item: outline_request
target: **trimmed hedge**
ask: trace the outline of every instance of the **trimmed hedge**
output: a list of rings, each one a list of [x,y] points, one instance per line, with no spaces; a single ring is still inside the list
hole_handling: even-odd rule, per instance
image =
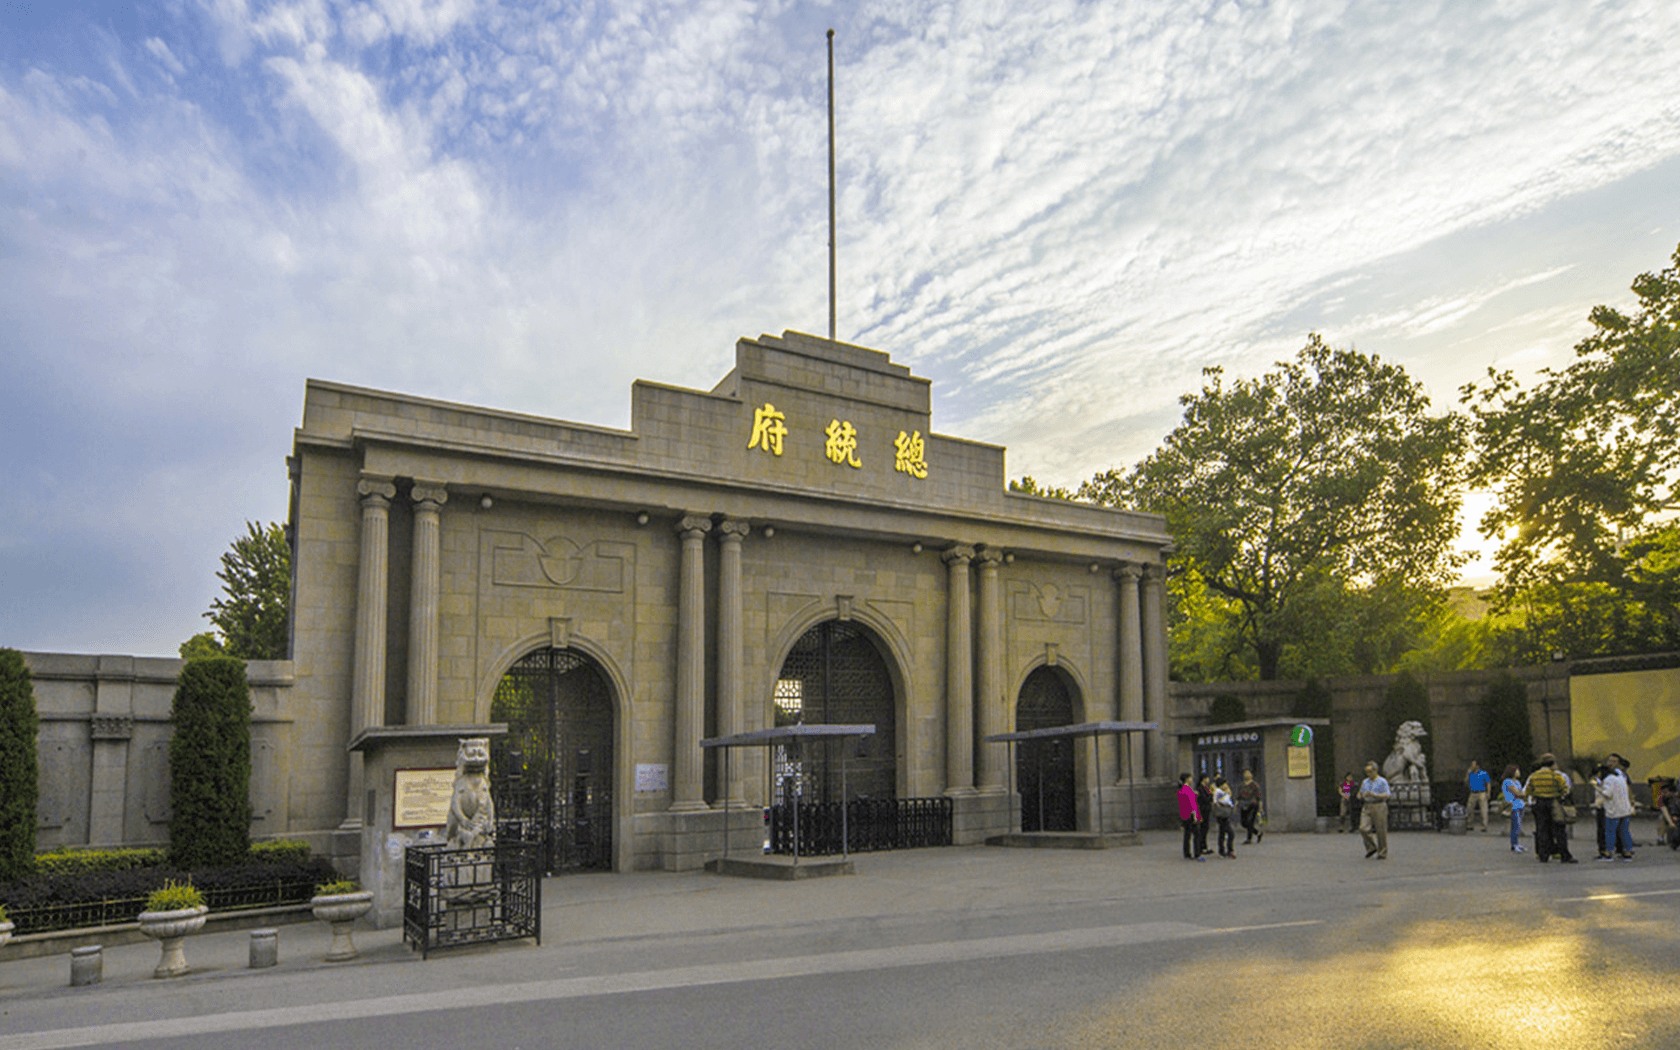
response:
[[[100,848],[66,847],[34,855],[35,872],[44,875],[78,875],[86,873],[160,867],[168,863],[168,854],[163,848],[144,847]],[[246,859],[254,863],[303,863],[309,861],[311,854],[309,844],[301,840],[274,840],[252,843]]]
[[[208,867],[242,863],[249,851],[250,806],[249,801],[251,704],[244,662],[231,656],[188,660],[180,673],[172,711],[174,730],[169,746],[171,795],[170,862],[182,868]]]
[[[0,648],[0,880],[15,878],[28,874],[33,868],[37,819],[38,783],[37,734],[38,722],[31,678],[21,653],[9,648]]]

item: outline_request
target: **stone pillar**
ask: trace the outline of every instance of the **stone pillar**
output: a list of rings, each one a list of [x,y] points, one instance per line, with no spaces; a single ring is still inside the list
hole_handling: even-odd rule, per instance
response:
[[[977,613],[978,635],[977,679],[975,694],[978,711],[978,730],[981,740],[979,751],[978,786],[983,793],[1001,793],[1007,790],[1007,745],[1002,743],[984,743],[985,737],[1007,732],[1006,703],[1004,695],[1002,615],[998,568],[1003,559],[1000,550],[986,549],[977,553],[978,575]]]
[[[942,554],[948,568],[948,605],[946,654],[947,754],[946,795],[973,794],[973,733],[974,711],[972,680],[972,632],[970,600],[969,566],[975,552],[971,546],[954,545]]]
[[[750,533],[750,522],[730,519],[720,523],[718,539],[720,544],[718,602],[716,689],[717,697],[716,735],[727,736],[741,732],[744,727],[742,684],[743,676],[743,615],[741,573],[741,551],[743,539]],[[741,802],[745,755],[738,752],[731,762],[718,761],[716,798]],[[723,779],[725,766],[729,768],[728,780]]]
[[[673,812],[707,810],[703,795],[703,763],[699,743],[703,730],[705,653],[704,580],[704,539],[712,524],[708,518],[691,515],[681,519],[676,527],[681,539],[678,601],[676,691],[674,710],[673,767]]]
[[[1161,565],[1147,564],[1143,570],[1141,627],[1144,661],[1144,719],[1161,725],[1161,729],[1148,734],[1146,775],[1159,778],[1169,776],[1169,759],[1165,726],[1169,675],[1167,635],[1164,618],[1164,571]]]
[[[1140,616],[1139,585],[1141,566],[1128,562],[1115,569],[1113,575],[1118,584],[1119,612],[1118,644],[1116,652],[1119,711],[1120,721],[1143,721],[1144,700],[1143,649]],[[1130,734],[1126,766],[1122,773],[1141,777],[1143,771],[1144,742],[1139,734]]]
[[[442,505],[448,500],[444,484],[416,479],[411,493],[414,509],[408,664],[408,685],[406,725],[437,725],[437,691],[439,648],[439,616],[441,581],[440,518]]]
[[[389,506],[397,491],[391,478],[365,475],[356,485],[362,508],[349,734],[351,738],[370,726],[384,725],[385,719],[389,549]],[[350,830],[360,826],[363,812],[363,755],[359,752],[351,752],[344,827]]]

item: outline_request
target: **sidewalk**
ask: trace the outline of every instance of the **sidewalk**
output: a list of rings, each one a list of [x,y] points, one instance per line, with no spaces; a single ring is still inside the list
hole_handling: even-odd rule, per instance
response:
[[[1612,873],[1624,879],[1659,874],[1670,880],[1680,865],[1671,851],[1647,845],[1633,865],[1539,866],[1529,854],[1513,855],[1500,831],[1457,836],[1424,832],[1392,835],[1390,861],[1365,860],[1357,834],[1272,834],[1260,846],[1238,846],[1238,859],[1190,863],[1181,858],[1178,831],[1144,832],[1143,845],[1099,851],[963,847],[855,855],[856,875],[786,882],[733,878],[701,872],[573,875],[544,880],[542,945],[523,942],[438,951],[425,961],[402,944],[401,929],[358,928],[354,936],[362,958],[337,965],[322,962],[331,938],[325,923],[279,925],[279,966],[264,970],[248,970],[249,934],[246,930],[207,932],[187,939],[186,954],[194,973],[170,981],[150,978],[160,952],[153,942],[105,947],[102,984],[70,989],[68,955],[12,960],[0,947],[0,1013],[24,1000],[54,998],[81,1023],[155,999],[159,1009],[183,1008],[187,999],[243,1009],[473,984],[532,979],[629,958],[635,952],[773,931],[846,931],[903,924],[947,930],[965,920],[1023,909],[1120,900],[1138,902],[1361,881],[1391,884],[1396,892],[1410,892],[1408,882],[1438,875],[1500,871],[1503,877],[1567,880]],[[1584,862],[1592,856],[1589,827],[1586,848],[1575,847]]]

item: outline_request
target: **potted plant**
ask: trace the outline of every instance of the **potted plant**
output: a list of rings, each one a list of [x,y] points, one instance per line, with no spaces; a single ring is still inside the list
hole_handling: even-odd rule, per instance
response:
[[[148,896],[145,911],[140,914],[137,921],[143,934],[159,941],[161,948],[160,963],[153,973],[156,978],[175,977],[191,972],[184,955],[183,938],[204,926],[208,909],[199,890],[190,883],[180,884],[170,881]]]
[[[15,928],[15,924],[10,921],[6,910],[3,904],[0,904],[0,946],[3,946],[10,938]]]
[[[343,961],[356,958],[358,953],[352,939],[352,928],[355,922],[371,910],[373,902],[373,893],[362,888],[355,880],[341,879],[320,885],[310,903],[314,917],[329,924],[334,937],[325,961]]]

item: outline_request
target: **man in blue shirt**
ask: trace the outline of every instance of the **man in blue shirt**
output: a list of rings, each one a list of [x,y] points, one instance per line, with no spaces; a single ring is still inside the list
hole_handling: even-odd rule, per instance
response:
[[[1360,832],[1366,848],[1366,858],[1387,859],[1388,845],[1388,806],[1392,793],[1389,783],[1380,773],[1376,761],[1368,761],[1364,767],[1366,776],[1359,789],[1358,795],[1361,802]]]
[[[1489,793],[1491,784],[1490,774],[1480,767],[1476,760],[1471,760],[1466,778],[1468,793],[1466,809],[1466,821],[1467,827],[1472,815],[1479,812],[1480,827],[1483,832],[1488,832]]]

